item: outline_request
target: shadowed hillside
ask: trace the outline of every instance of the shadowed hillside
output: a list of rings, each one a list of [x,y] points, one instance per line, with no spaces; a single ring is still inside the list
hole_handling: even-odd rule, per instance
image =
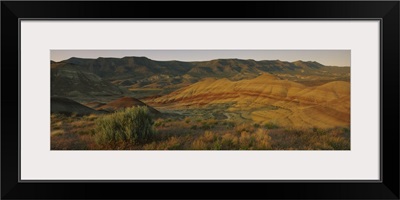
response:
[[[275,76],[266,73],[254,79],[237,81],[231,81],[227,79],[215,79],[209,78],[161,97],[148,101],[151,105],[173,109],[195,109],[218,105],[229,105],[226,110],[228,114],[242,112],[241,118],[262,122],[268,122],[273,121],[283,126],[312,126],[325,127],[348,126],[350,122],[350,82],[336,81],[319,86],[308,87],[298,83],[281,79]]]

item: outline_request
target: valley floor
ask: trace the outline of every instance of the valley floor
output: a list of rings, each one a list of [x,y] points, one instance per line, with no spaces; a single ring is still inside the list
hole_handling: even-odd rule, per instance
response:
[[[51,119],[51,149],[54,150],[350,150],[350,134],[349,127],[323,128],[284,128],[272,123],[256,123],[237,113],[210,112],[209,110],[196,110],[190,113],[184,110],[176,110],[169,114],[165,114],[161,117],[156,118],[154,125],[156,132],[149,142],[137,144],[133,144],[126,142],[115,143],[106,145],[95,143],[95,121],[100,116],[94,114],[86,116],[68,116],[60,114],[52,114]]]

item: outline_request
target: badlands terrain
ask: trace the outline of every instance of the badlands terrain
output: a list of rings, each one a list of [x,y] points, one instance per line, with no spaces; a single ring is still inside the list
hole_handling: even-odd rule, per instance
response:
[[[165,61],[156,61],[143,57],[125,57],[123,58],[100,58],[94,59],[72,58],[58,62],[51,61],[51,149],[59,150],[85,149],[89,150],[104,149],[137,150],[141,149],[152,150],[172,149],[177,150],[301,150],[350,150],[350,67],[325,66],[317,62],[309,61],[288,62],[277,60],[261,61],[233,59],[221,59],[197,62]],[[152,137],[141,142],[129,142],[119,141],[102,143],[97,140],[101,119],[112,116],[132,107],[145,107],[152,120]]]

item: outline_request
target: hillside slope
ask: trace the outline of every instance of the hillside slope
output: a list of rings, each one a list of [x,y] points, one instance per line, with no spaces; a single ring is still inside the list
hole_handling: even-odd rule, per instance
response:
[[[54,96],[74,97],[107,96],[119,95],[124,94],[126,90],[118,87],[109,82],[104,80],[100,77],[95,74],[80,69],[80,67],[72,64],[68,64],[51,69],[51,95]]]
[[[150,100],[148,103],[155,106],[166,106],[177,109],[204,108],[209,106],[222,105],[230,105],[226,112],[239,112],[248,111],[250,119],[260,122],[272,122],[286,126],[311,126],[324,127],[349,126],[350,122],[350,83],[342,81],[334,81],[320,86],[308,87],[301,84],[286,80],[283,80],[273,75],[265,73],[256,78],[248,80],[234,81],[226,79],[218,79],[208,78],[167,95]]]

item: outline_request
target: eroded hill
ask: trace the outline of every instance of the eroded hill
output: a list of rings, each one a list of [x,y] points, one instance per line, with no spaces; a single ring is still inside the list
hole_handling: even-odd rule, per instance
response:
[[[298,126],[307,127],[311,126],[322,127],[349,126],[350,122],[350,83],[343,81],[334,81],[318,86],[307,86],[291,81],[283,80],[276,76],[266,73],[249,80],[232,81],[225,78],[219,79],[209,78],[176,91],[168,95],[149,100],[149,104],[159,107],[166,107],[169,109],[191,109],[206,108],[212,106],[214,107],[219,105],[225,109],[225,113],[228,117],[238,113],[241,118],[258,122],[272,122],[284,126]]]

